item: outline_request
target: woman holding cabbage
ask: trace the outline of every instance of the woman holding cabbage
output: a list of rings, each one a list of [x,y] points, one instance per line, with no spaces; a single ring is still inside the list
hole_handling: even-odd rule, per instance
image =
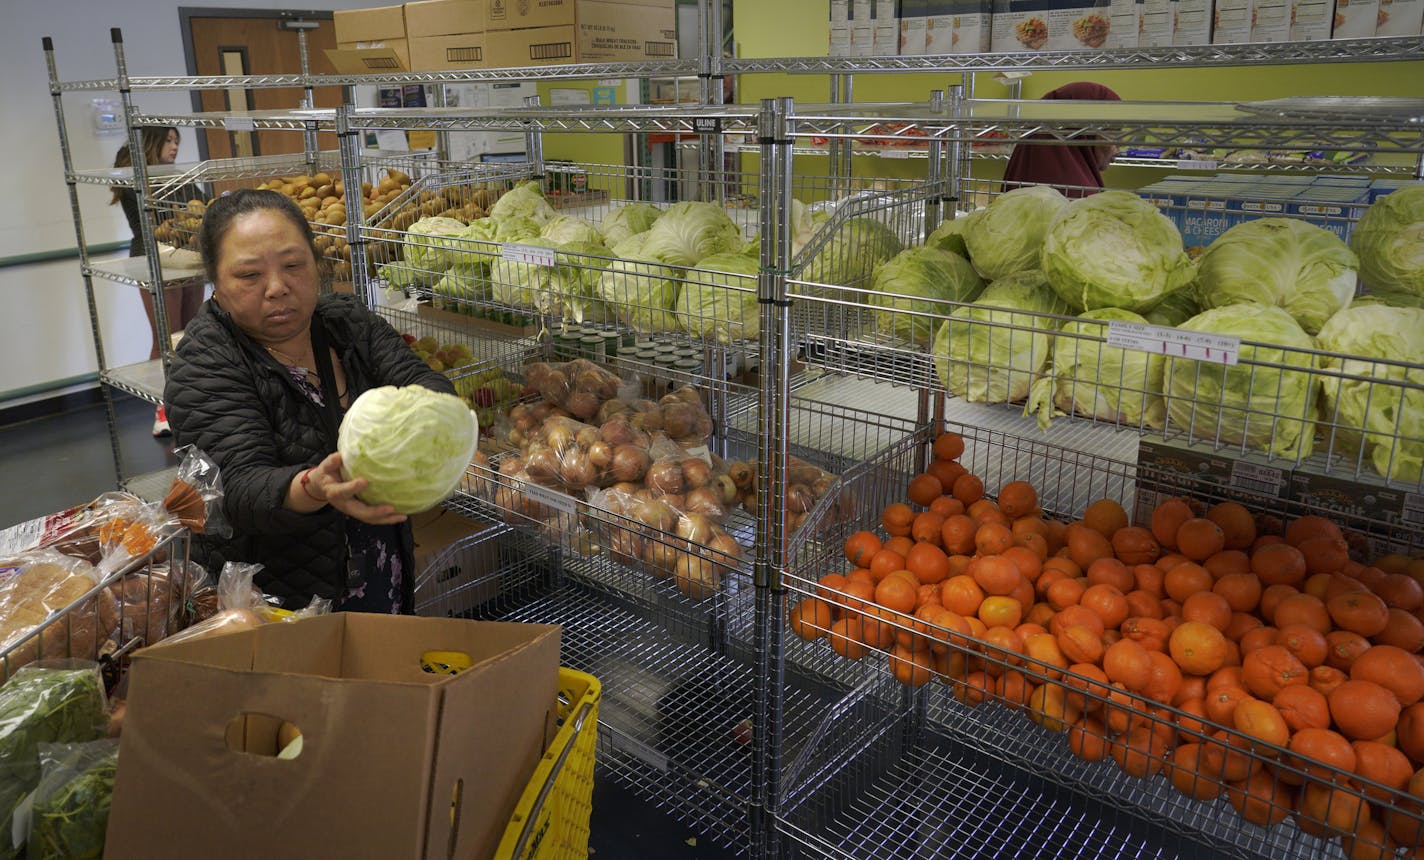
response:
[[[195,536],[195,558],[215,571],[227,560],[262,564],[256,584],[288,606],[304,606],[313,596],[331,599],[337,611],[411,612],[413,589],[413,543],[406,517],[389,504],[368,504],[357,498],[368,482],[345,479],[336,441],[343,414],[360,393],[375,387],[417,385],[453,395],[453,383],[420,360],[391,326],[348,295],[317,296],[319,282],[313,234],[300,209],[285,196],[271,191],[242,190],[223,196],[207,208],[200,232],[201,256],[214,293],[187,328],[164,392],[177,444],[193,444],[206,452],[220,468],[225,492],[224,510],[233,532],[231,537]]]

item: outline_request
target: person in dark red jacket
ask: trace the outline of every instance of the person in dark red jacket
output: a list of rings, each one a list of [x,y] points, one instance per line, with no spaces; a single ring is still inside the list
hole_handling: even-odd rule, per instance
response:
[[[384,385],[419,385],[454,395],[453,383],[420,360],[392,327],[349,295],[318,296],[319,279],[312,230],[298,207],[285,196],[271,191],[241,190],[221,197],[207,208],[200,234],[202,257],[213,291],[179,345],[164,394],[177,444],[195,444],[218,465],[225,493],[223,512],[234,530],[230,539],[195,536],[194,555],[216,573],[225,560],[262,564],[255,582],[290,608],[304,606],[315,596],[331,599],[337,611],[411,612],[413,599],[413,543],[408,522],[389,505],[369,506],[356,497],[366,486],[364,479],[344,480],[336,447],[338,429],[346,408],[365,390]]]
[[[1020,143],[1013,150],[1004,174],[1003,185],[1006,190],[1024,185],[1045,184],[1068,187],[1059,188],[1068,197],[1084,197],[1104,188],[1102,173],[1117,154],[1117,147],[1105,143],[1092,146]],[[1045,100],[1118,101],[1120,96],[1106,86],[1090,82],[1074,82],[1050,91],[1040,98]]]

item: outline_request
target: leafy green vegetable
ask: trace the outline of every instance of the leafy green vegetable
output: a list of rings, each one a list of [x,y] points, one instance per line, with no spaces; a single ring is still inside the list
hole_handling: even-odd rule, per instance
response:
[[[647,232],[630,237],[612,249],[614,259],[598,278],[598,294],[614,311],[621,322],[643,332],[670,332],[678,330],[677,319],[673,312],[677,299],[677,279],[682,276],[682,271],[650,258],[644,250]]]
[[[607,322],[613,319],[612,313],[598,294],[598,280],[611,262],[611,251],[601,242],[576,242],[562,243],[557,247],[554,286],[560,296],[566,313],[576,322]]]
[[[559,295],[554,284],[554,267],[500,258],[492,263],[490,281],[492,295],[495,301],[505,304],[536,309],[542,313],[557,312],[560,306]],[[528,239],[522,244],[551,249],[558,245],[549,239]]]
[[[28,860],[97,860],[102,857],[117,767],[118,741],[110,738],[81,744],[45,745],[41,747],[43,775],[36,791],[30,822]]]
[[[1142,314],[1149,323],[1161,326],[1174,327],[1197,315],[1202,309],[1193,283],[1188,286],[1167,295]]]
[[[556,216],[556,212],[544,197],[539,180],[526,180],[518,184],[499,198],[490,209],[489,216],[499,220],[519,216],[530,218],[541,226]]]
[[[369,484],[357,497],[371,505],[392,504],[398,513],[412,514],[428,510],[449,495],[459,483],[474,453],[478,435],[475,416],[459,397],[434,391],[419,385],[383,386],[364,391],[350,406],[339,428],[337,447],[342,456],[343,473],[350,479],[364,478]]]
[[[679,267],[693,266],[697,261],[715,254],[739,251],[744,242],[741,230],[720,205],[708,202],[684,201],[669,207],[646,232],[642,252],[649,259]]]
[[[1394,191],[1378,199],[1369,207],[1351,232],[1350,246],[1359,257],[1361,279],[1368,289],[1378,291],[1400,291],[1424,297],[1424,184],[1414,184]]]
[[[1328,230],[1294,218],[1261,218],[1235,225],[1211,243],[1197,264],[1197,288],[1205,308],[1248,302],[1279,305],[1293,316],[1309,334],[1315,334],[1330,316],[1348,304],[1355,291],[1358,261],[1343,240]]]
[[[1072,201],[1060,213],[1043,238],[1042,266],[1052,288],[1075,309],[1118,307],[1141,313],[1191,282],[1195,273],[1176,226],[1151,203],[1136,195],[1125,191],[1105,191]]]
[[[872,276],[875,266],[899,253],[904,247],[891,228],[876,220],[868,217],[852,217],[843,222],[804,267],[799,279],[814,283],[838,286],[853,286]]]
[[[1042,269],[1041,254],[1048,229],[1068,201],[1060,192],[1050,186],[1030,186],[1014,189],[999,196],[986,208],[976,213],[965,226],[963,238],[975,268],[985,278],[992,281],[1021,271]]]
[[[603,244],[603,237],[593,225],[581,218],[569,215],[557,215],[544,224],[538,234],[542,238],[561,245],[573,242],[591,242]]]
[[[439,273],[449,268],[454,259],[453,254],[460,250],[461,242],[449,241],[450,237],[462,236],[467,227],[464,223],[455,219],[441,216],[431,216],[417,220],[411,225],[408,232],[412,234],[404,246],[404,257],[407,262],[426,273],[438,273],[434,276],[423,274],[418,276],[428,283],[436,279]]]
[[[689,334],[723,343],[755,338],[760,334],[760,307],[757,297],[758,262],[741,254],[717,254],[699,261],[695,267],[687,272],[687,280],[682,283],[677,302],[678,321]]]
[[[953,308],[948,302],[970,302],[983,290],[983,281],[967,260],[957,254],[926,245],[907,249],[875,268],[869,303],[882,310],[875,313],[876,330],[914,343],[928,345],[941,320],[916,314],[948,315]]]
[[[937,374],[951,393],[971,402],[1016,402],[1028,395],[1031,384],[1048,361],[1051,335],[1058,321],[1038,315],[1067,313],[1070,309],[1049,287],[1041,271],[1023,271],[993,282],[971,306],[956,309],[938,330],[933,345]]]
[[[41,774],[38,746],[47,743],[70,743],[92,741],[104,736],[108,723],[105,711],[105,696],[97,667],[66,669],[52,669],[31,665],[20,668],[0,689],[0,819],[5,825],[0,831],[7,834],[15,809],[38,784]],[[0,838],[0,859],[11,860],[18,857],[9,838]]]
[[[1384,305],[1403,308],[1424,308],[1424,294],[1419,294],[1397,290],[1379,290],[1375,289],[1355,297],[1351,306],[1370,305]]]
[[[926,239],[924,244],[957,254],[969,260],[970,255],[964,234],[971,222],[982,210],[972,212],[945,219]]]
[[[1144,352],[1107,346],[1100,340],[1106,337],[1106,321],[1146,323],[1147,319],[1130,311],[1107,308],[1082,313],[1077,320],[1066,323],[1053,339],[1050,374],[1034,382],[1025,414],[1037,413],[1039,427],[1047,429],[1055,409],[1062,414],[1075,414],[1129,426],[1162,428],[1165,418],[1165,407],[1160,393],[1161,357]]]
[[[1164,362],[1164,391],[1168,397],[1168,415],[1172,424],[1189,432],[1194,439],[1265,451],[1274,457],[1307,458],[1313,450],[1314,419],[1319,383],[1312,354],[1297,351],[1315,349],[1315,342],[1288,313],[1278,307],[1253,303],[1233,305],[1207,310],[1179,326],[1183,330],[1235,336],[1243,340],[1236,366],[1187,359],[1169,359]],[[1243,343],[1252,340],[1260,346]]]
[[[640,202],[633,202],[621,206],[605,215],[599,225],[603,243],[610,247],[614,246],[633,235],[644,232],[649,229],[662,214],[662,210],[652,204]]]
[[[1334,449],[1357,453],[1363,436],[1366,456],[1380,474],[1417,485],[1424,465],[1424,309],[1356,304],[1334,315],[1322,328],[1317,339],[1320,348],[1340,355],[1325,355],[1320,358],[1321,369],[1346,376],[1322,375],[1322,405],[1328,424],[1335,424]],[[1378,359],[1406,364],[1378,364]]]

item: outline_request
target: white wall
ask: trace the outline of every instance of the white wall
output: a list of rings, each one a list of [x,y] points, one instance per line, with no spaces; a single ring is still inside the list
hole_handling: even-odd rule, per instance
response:
[[[40,37],[53,36],[60,80],[112,78],[116,72],[109,27],[122,27],[129,74],[139,76],[187,74],[177,2],[165,0],[0,0],[4,20],[0,30],[0,145],[7,166],[0,215],[0,257],[75,247],[76,242]],[[0,268],[0,407],[20,403],[17,391],[97,372],[97,367],[78,260]],[[151,333],[136,289],[98,280],[94,282],[101,314],[107,362],[111,367],[146,360]],[[81,169],[109,166],[125,136],[94,133],[90,114],[90,99],[101,96],[117,99],[117,93],[83,92],[64,95],[64,107],[75,166]],[[119,206],[107,207],[107,188],[79,186],[87,244],[128,240],[128,228]],[[292,8],[325,10],[379,5],[377,0],[304,0],[296,6],[276,0],[221,0],[210,5],[219,8]],[[139,93],[136,100],[145,111],[181,113],[192,109],[188,91]],[[185,129],[178,162],[194,161],[199,157],[193,131]]]

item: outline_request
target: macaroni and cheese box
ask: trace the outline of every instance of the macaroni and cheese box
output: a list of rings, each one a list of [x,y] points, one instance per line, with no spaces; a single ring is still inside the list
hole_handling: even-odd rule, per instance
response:
[[[874,0],[851,0],[848,24],[850,37],[850,56],[867,57],[874,55],[875,35],[873,16]]]
[[[928,0],[903,0],[901,5],[899,53],[906,56],[928,54],[927,44]]]
[[[992,8],[991,47],[996,52],[1014,52],[1052,50],[1095,50],[1107,47],[1112,27],[1112,3],[1106,0],[994,0]]]
[[[1214,6],[1212,0],[1173,0],[1173,14],[1174,28],[1172,45],[1179,46],[1207,45],[1211,43]]]
[[[1377,14],[1377,27],[1375,36],[1410,36],[1424,34],[1424,0],[1379,0],[1379,10]]]
[[[928,7],[930,14],[927,20],[927,54],[962,54],[987,52],[993,49],[991,21],[992,17],[992,3],[988,0],[929,0]]]
[[[874,31],[874,51],[877,56],[893,56],[898,54],[899,42],[899,19],[896,8],[896,0],[876,0],[873,9]]]
[[[1377,34],[1379,5],[1379,0],[1336,0],[1333,21],[1332,38],[1336,39],[1373,37]]]
[[[1140,44],[1141,21],[1144,5],[1140,0],[1120,0],[1110,5],[1110,33],[1105,48],[1137,48]]]
[[[1292,0],[1290,39],[1294,41],[1314,41],[1330,39],[1334,6],[1332,0]]]
[[[1138,47],[1163,47],[1172,45],[1174,38],[1174,16],[1176,4],[1171,0],[1146,0],[1142,5],[1141,19],[1139,25],[1139,36]]]
[[[1225,44],[1248,43],[1251,39],[1252,0],[1217,0],[1214,15],[1211,44]]]
[[[1291,0],[1253,0],[1251,19],[1250,41],[1254,43],[1268,43],[1289,41],[1291,28],[1290,16],[1292,7]]]

